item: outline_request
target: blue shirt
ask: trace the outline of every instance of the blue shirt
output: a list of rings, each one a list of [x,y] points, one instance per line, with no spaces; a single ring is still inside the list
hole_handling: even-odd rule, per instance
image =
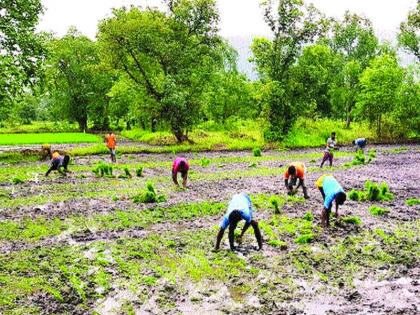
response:
[[[235,194],[229,203],[228,208],[220,224],[220,228],[226,229],[229,225],[230,224],[229,217],[232,212],[236,210],[240,212],[242,219],[243,219],[248,223],[250,223],[252,219],[252,215],[253,211],[252,207],[252,203],[248,195],[247,195],[243,193],[239,194]]]
[[[344,192],[344,190],[333,176],[325,176],[322,183],[322,187],[325,195],[324,206],[327,210],[331,207],[334,200],[339,192]]]
[[[359,138],[355,140],[355,143],[356,145],[362,147],[360,146],[365,146],[367,142],[368,141],[364,138]]]

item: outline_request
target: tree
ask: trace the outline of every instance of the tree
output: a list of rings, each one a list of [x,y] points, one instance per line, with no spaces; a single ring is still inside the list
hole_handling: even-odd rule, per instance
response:
[[[62,39],[53,39],[49,44],[49,54],[48,63],[51,67],[48,73],[50,80],[50,85],[55,102],[53,102],[53,106],[60,106],[61,118],[76,121],[79,125],[80,130],[86,130],[88,127],[88,121],[92,120],[95,128],[104,129],[108,127],[108,116],[107,109],[109,101],[107,95],[112,83],[112,77],[110,73],[98,68],[99,61],[100,62],[96,43],[85,36],[81,35],[77,30],[72,28]]]
[[[371,21],[368,19],[346,11],[342,21],[336,21],[333,25],[333,35],[329,43],[334,52],[341,54],[343,57],[342,71],[336,78],[331,91],[332,102],[334,106],[334,110],[345,114],[346,128],[350,127],[358,91],[359,77],[362,72],[368,65],[371,60],[377,55],[378,49],[378,41],[374,33]]]
[[[407,20],[400,24],[400,32],[398,35],[398,41],[400,46],[404,48],[408,52],[414,54],[420,62],[420,2],[418,2],[416,9],[409,12]]]
[[[39,16],[42,11],[40,0],[0,0],[0,101],[0,120],[7,118],[14,97],[23,91],[26,86],[34,84],[38,77],[38,70],[43,60],[44,52],[40,39],[35,34],[35,26],[37,25]]]
[[[293,124],[300,112],[299,103],[295,96],[295,88],[296,84],[290,76],[290,68],[295,62],[303,46],[312,42],[320,35],[324,32],[327,26],[327,22],[314,6],[303,7],[303,0],[279,0],[277,7],[274,1],[265,1],[261,4],[264,10],[264,17],[273,34],[274,38],[272,41],[265,39],[258,38],[254,40],[251,47],[253,54],[252,60],[254,63],[261,79],[265,81],[269,90],[267,94],[268,100],[268,113],[269,128],[265,134],[266,138],[272,140],[279,140],[286,134]]]
[[[388,55],[384,55],[375,58],[363,72],[360,79],[361,90],[357,100],[357,105],[360,117],[366,117],[371,124],[375,123],[377,134],[380,138],[382,130],[381,131],[382,116],[393,111],[397,102],[397,97],[403,78],[404,71],[398,64],[395,57]]]
[[[113,16],[100,22],[98,39],[101,44],[103,58],[110,66],[124,73],[153,101],[161,119],[168,123],[178,142],[188,140],[188,133],[195,123],[199,120],[202,106],[202,96],[209,82],[212,73],[224,67],[223,60],[225,47],[217,33],[218,16],[214,0],[174,0],[166,2],[168,10],[163,12],[150,8],[143,9],[135,8],[114,10]]]

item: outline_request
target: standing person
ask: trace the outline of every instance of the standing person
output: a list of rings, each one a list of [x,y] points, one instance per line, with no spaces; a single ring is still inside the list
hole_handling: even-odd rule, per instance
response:
[[[188,176],[189,166],[188,162],[185,158],[181,157],[177,157],[174,161],[172,167],[172,178],[174,183],[178,186],[179,186],[178,179],[177,180],[178,174],[178,172],[180,172],[183,179],[183,183],[182,184],[184,189],[186,188]]]
[[[307,189],[304,182],[305,171],[305,167],[304,163],[300,162],[292,162],[288,167],[284,175],[285,185],[288,191],[288,194],[291,195],[297,192],[298,188],[302,186],[303,193],[305,199],[308,199],[309,197],[307,193]],[[293,189],[293,186],[295,186],[298,179],[299,179],[299,183],[295,189]]]
[[[324,201],[324,206],[321,217],[321,224],[325,227],[329,227],[330,223],[329,218],[331,212],[332,204],[335,199],[336,206],[335,217],[338,218],[338,211],[339,205],[343,205],[346,200],[346,195],[343,189],[336,179],[331,175],[323,175],[316,181],[316,185],[319,190],[320,191]]]
[[[365,138],[359,138],[357,139],[352,141],[353,146],[355,146],[357,150],[361,150],[363,151],[367,144],[367,139]]]
[[[52,154],[51,158],[52,158],[50,167],[46,173],[45,176],[47,177],[51,171],[56,170],[61,174],[66,177],[66,173],[70,171],[68,171],[68,166],[70,159],[71,158],[67,155],[60,155],[58,151],[54,151]],[[61,170],[62,167],[65,170]]]
[[[337,143],[336,140],[336,133],[332,131],[331,135],[332,136],[328,138],[325,149],[324,154],[320,167],[322,168],[324,164],[328,159],[329,161],[330,167],[332,166],[333,158],[333,153],[336,148]]]
[[[111,160],[114,164],[116,161],[116,138],[115,134],[111,131],[109,131],[109,132],[105,137],[105,139],[106,145],[110,152],[111,158]]]
[[[230,248],[232,251],[235,250],[234,243],[234,231],[238,223],[241,219],[245,219],[245,223],[238,241],[240,244],[244,234],[251,225],[253,227],[255,236],[257,240],[259,250],[263,249],[262,248],[262,238],[260,230],[258,226],[258,222],[254,220],[252,215],[253,213],[252,203],[248,195],[242,193],[234,195],[229,203],[228,208],[220,224],[220,229],[217,235],[215,250],[219,250],[221,241],[223,237],[225,229],[229,226],[229,235],[228,233]]]

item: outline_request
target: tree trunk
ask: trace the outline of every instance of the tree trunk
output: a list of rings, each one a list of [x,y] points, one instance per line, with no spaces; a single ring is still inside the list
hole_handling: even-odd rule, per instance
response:
[[[351,114],[347,113],[346,122],[345,128],[348,129],[350,127],[351,119],[350,115]]]

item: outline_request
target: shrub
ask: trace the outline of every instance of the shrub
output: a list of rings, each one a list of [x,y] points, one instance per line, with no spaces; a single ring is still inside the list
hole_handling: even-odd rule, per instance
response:
[[[372,206],[369,208],[369,212],[373,215],[377,216],[381,216],[386,214],[389,213],[389,210],[385,208],[383,208],[376,206]]]
[[[166,200],[165,196],[161,195],[157,195],[154,187],[152,182],[147,182],[146,184],[146,188],[144,191],[137,195],[133,197],[133,202],[138,203],[148,203],[163,202]]]
[[[360,225],[362,223],[361,219],[357,216],[345,216],[341,218],[341,221],[347,223],[356,225]]]
[[[261,151],[261,149],[257,147],[253,149],[253,156],[256,157],[260,157],[262,156]]]
[[[137,177],[141,177],[143,176],[143,172],[144,168],[141,166],[139,166],[136,170],[136,175]]]
[[[410,198],[406,200],[406,204],[409,206],[419,205],[420,203],[420,199],[412,198]]]
[[[202,167],[206,167],[209,166],[211,161],[207,158],[205,157],[203,157],[200,161]]]
[[[307,233],[309,234],[305,234],[301,235],[294,240],[296,244],[305,244],[309,243],[314,239],[314,235],[311,233]]]
[[[113,177],[113,169],[112,165],[103,162],[103,161],[99,161],[101,162],[98,162],[94,169],[92,169],[92,171],[96,176],[97,177]]]

